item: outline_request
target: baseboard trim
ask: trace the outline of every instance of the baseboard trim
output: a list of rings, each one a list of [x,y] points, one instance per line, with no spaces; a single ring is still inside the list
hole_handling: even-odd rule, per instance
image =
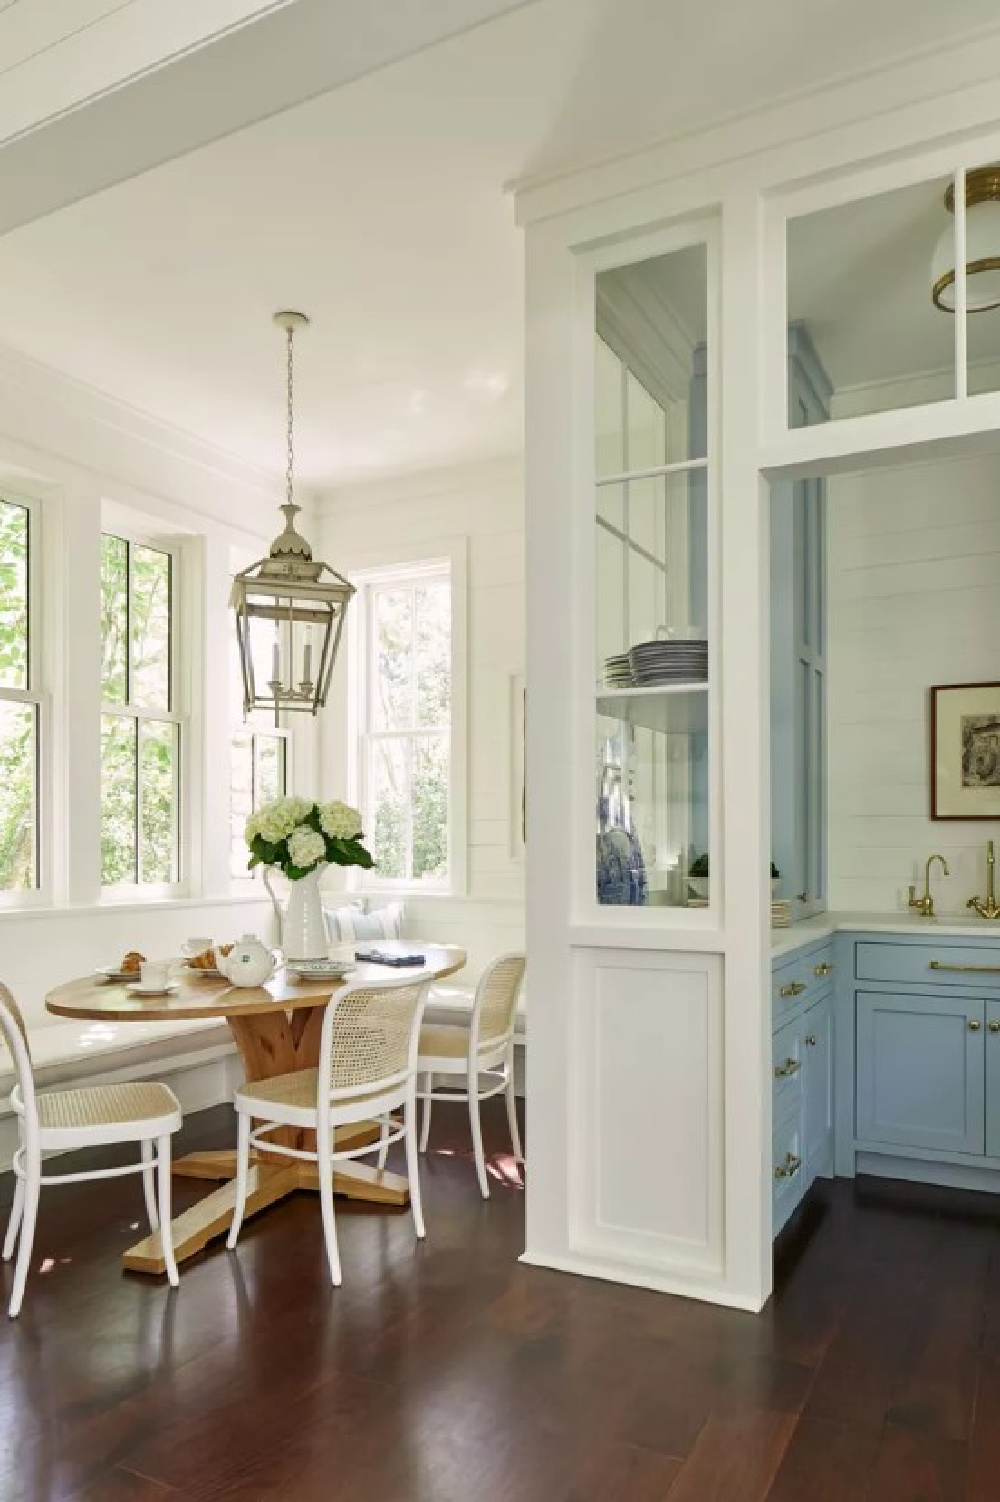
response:
[[[758,1301],[735,1294],[715,1284],[701,1282],[681,1275],[671,1274],[623,1262],[614,1262],[576,1255],[543,1255],[526,1250],[518,1260],[526,1265],[687,1298],[753,1313],[759,1313],[767,1300]]]

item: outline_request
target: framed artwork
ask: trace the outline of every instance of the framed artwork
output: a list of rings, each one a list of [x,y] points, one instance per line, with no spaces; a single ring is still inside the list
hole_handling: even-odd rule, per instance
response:
[[[1000,683],[935,686],[931,688],[931,816],[934,820],[987,820],[1000,818]]]

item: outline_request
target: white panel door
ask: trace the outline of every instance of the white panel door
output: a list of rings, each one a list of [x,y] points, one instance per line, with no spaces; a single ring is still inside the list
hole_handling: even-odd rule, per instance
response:
[[[723,1132],[721,959],[716,955],[608,949],[578,952],[572,1033],[575,1052],[573,1214],[573,1250],[643,1263],[661,1276],[718,1274],[722,1265]]]

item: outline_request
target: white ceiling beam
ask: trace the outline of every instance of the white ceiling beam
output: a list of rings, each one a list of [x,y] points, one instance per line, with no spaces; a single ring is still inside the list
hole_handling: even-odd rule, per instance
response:
[[[17,0],[0,11],[0,234],[24,224],[511,11],[534,0],[344,0],[273,0],[268,4],[236,0],[53,0],[46,27],[39,19],[37,0]]]

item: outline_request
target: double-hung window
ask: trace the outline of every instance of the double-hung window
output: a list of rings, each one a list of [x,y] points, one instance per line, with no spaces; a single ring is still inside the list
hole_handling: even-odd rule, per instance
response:
[[[31,504],[0,498],[0,893],[12,894],[34,890],[40,886],[39,787],[42,702],[39,690],[39,660],[36,625],[38,604],[34,565],[36,510]]]
[[[444,889],[451,885],[452,763],[452,578],[448,561],[368,577],[362,591],[363,627],[358,764],[360,793],[366,839],[376,864],[365,883]]]
[[[101,551],[102,683],[101,758],[101,878],[103,887],[175,888],[180,879],[180,818],[182,720],[176,709],[174,636],[175,628],[176,562],[169,549],[112,533],[103,533]]]
[[[283,727],[274,728],[273,717],[257,710],[242,724],[242,677],[235,638],[231,638],[230,695],[233,728],[230,745],[230,875],[233,880],[247,879],[251,874],[248,869],[249,856],[244,835],[246,819],[268,801],[286,795],[291,773],[291,749],[289,731]]]

